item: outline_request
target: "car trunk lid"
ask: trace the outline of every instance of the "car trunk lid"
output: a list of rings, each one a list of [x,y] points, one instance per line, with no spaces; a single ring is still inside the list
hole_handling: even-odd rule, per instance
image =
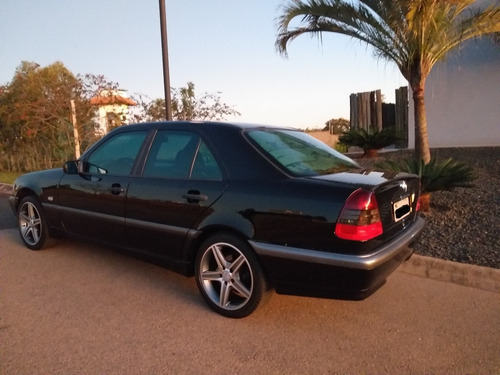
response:
[[[420,194],[420,184],[418,176],[406,173],[375,171],[360,170],[312,177],[314,179],[351,185],[353,186],[353,190],[360,188],[373,192],[377,201],[381,220],[383,228],[383,239],[387,239],[395,235],[415,220],[418,209],[418,201]]]

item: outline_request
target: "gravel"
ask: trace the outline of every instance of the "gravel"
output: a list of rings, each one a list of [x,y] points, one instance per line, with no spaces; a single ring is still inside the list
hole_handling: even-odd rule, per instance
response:
[[[477,178],[471,188],[457,188],[452,191],[439,191],[431,194],[431,211],[422,214],[428,223],[414,248],[417,254],[458,262],[500,269],[500,147],[488,147],[486,148],[457,148],[435,149],[431,151],[432,155],[442,159],[451,157],[456,160],[465,162],[474,167]],[[408,151],[394,151],[380,154],[377,158],[356,160],[364,167],[370,167],[383,160],[390,159],[403,159],[413,155]]]

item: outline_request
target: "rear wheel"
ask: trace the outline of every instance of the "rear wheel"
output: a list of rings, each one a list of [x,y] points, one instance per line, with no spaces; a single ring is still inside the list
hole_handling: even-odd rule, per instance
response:
[[[221,315],[232,318],[242,318],[251,314],[258,306],[267,288],[265,279],[262,269],[249,245],[245,241],[230,235],[218,235],[210,238],[203,243],[197,255],[195,265],[196,280],[200,293],[211,308]]]
[[[20,204],[17,212],[18,226],[21,237],[25,245],[32,250],[38,250],[49,247],[53,244],[53,240],[50,238],[46,221],[41,205],[35,197],[31,196],[24,197]]]

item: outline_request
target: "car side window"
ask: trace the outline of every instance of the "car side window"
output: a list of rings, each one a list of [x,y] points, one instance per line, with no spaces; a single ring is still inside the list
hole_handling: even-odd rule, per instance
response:
[[[222,178],[222,173],[220,168],[213,154],[204,142],[201,142],[196,158],[193,168],[191,176],[192,179],[198,179],[221,180]]]
[[[99,174],[122,175],[127,175],[131,173],[135,160],[147,135],[147,131],[136,131],[132,132],[118,134],[110,139],[95,150],[86,160],[86,172]]]
[[[222,176],[220,169],[213,155],[205,144],[197,134],[187,132],[169,131],[158,131],[154,140],[144,168],[143,176],[148,177],[152,177],[182,179],[210,179],[220,180]]]

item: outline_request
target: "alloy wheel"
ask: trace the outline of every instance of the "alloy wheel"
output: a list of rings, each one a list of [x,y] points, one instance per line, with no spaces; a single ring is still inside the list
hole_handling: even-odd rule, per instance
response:
[[[40,213],[35,205],[31,201],[27,201],[22,204],[19,210],[18,218],[19,222],[19,227],[22,238],[28,245],[34,246],[38,245],[41,239],[42,231],[42,219]]]
[[[253,279],[251,267],[244,255],[235,247],[227,243],[217,243],[208,248],[204,254],[201,264],[201,282],[207,294],[213,302],[223,309],[232,310],[240,308],[246,304],[252,295],[253,285]]]
[[[261,301],[263,296],[267,289],[267,282],[256,255],[246,241],[237,237],[227,234],[220,234],[208,239],[201,247],[195,262],[195,271],[197,284],[201,294],[209,306],[218,313],[224,316],[232,318],[242,318],[247,316],[255,310]]]

